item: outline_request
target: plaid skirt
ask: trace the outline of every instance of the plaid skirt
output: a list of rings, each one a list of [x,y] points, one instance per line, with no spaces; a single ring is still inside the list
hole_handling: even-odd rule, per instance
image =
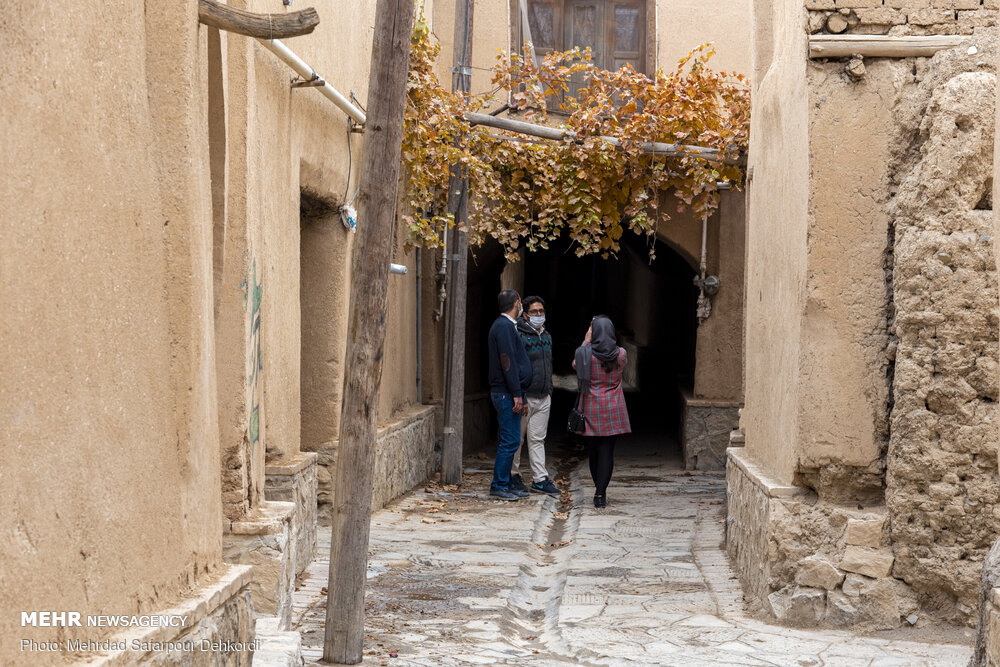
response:
[[[627,353],[623,348],[619,348],[619,364],[612,372],[606,372],[598,359],[592,358],[590,391],[582,400],[582,411],[586,418],[585,436],[611,436],[632,432],[622,387],[623,370],[627,361]]]

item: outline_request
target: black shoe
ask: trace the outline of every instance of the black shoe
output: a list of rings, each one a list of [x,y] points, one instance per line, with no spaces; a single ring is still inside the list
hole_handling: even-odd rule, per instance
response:
[[[560,491],[549,478],[545,478],[542,482],[536,482],[531,485],[531,492],[538,493],[546,494],[551,496],[558,497],[562,494]]]
[[[513,474],[511,477],[510,489],[518,491],[528,491],[524,484],[522,478],[519,474]]]
[[[508,492],[520,498],[530,497],[530,493],[516,489],[512,488]]]
[[[504,500],[513,501],[519,500],[520,497],[511,492],[505,490],[497,489],[491,489],[489,495],[493,497],[499,498]]]
[[[594,504],[595,508],[606,508],[607,506],[606,495],[600,494],[595,494],[594,499]]]

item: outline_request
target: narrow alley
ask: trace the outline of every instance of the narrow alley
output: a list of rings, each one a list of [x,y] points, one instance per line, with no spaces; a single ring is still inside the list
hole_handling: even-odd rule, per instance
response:
[[[874,666],[879,665],[965,665],[971,652],[972,630],[897,631],[860,636],[837,630],[802,630],[763,623],[750,614],[723,548],[725,483],[723,473],[685,472],[674,450],[660,450],[647,442],[624,443],[618,456],[607,510],[594,510],[589,500],[593,491],[585,462],[572,458],[558,481],[564,492],[561,500],[539,495],[512,504],[487,498],[491,458],[467,456],[465,481],[460,488],[431,485],[415,490],[374,515],[369,553],[365,663],[394,665],[563,664]],[[330,532],[326,528],[319,541],[318,552],[295,593],[293,625],[301,632],[306,664],[321,661]]]

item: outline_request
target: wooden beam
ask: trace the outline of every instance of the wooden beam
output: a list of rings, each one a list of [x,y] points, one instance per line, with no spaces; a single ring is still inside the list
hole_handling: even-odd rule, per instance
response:
[[[319,23],[320,19],[314,7],[283,14],[258,14],[227,6],[213,0],[199,0],[199,22],[219,29],[260,39],[279,39],[303,35],[311,33]]]
[[[355,664],[362,662],[364,645],[365,589],[375,457],[380,384],[382,379],[386,325],[389,266],[396,238],[394,232],[411,35],[414,0],[377,0],[369,81],[369,106],[362,160],[359,205],[359,230],[352,249],[350,302],[341,426],[333,473],[332,529],[323,659],[326,663]]]
[[[953,48],[972,39],[972,36],[948,35],[909,36],[869,35],[823,35],[809,36],[809,58],[837,58],[858,55],[869,57],[903,58],[912,57],[929,57],[942,50]]]
[[[550,140],[577,139],[576,133],[570,130],[539,125],[509,118],[494,117],[485,114],[469,113],[465,117],[472,125],[480,125]],[[712,161],[720,161],[720,151],[714,148],[690,145],[664,143],[660,142],[647,142],[642,144],[642,149],[645,153],[670,157],[691,156]],[[615,146],[620,146],[621,142],[615,138],[605,136],[601,138]],[[739,161],[726,159],[725,164],[743,164]]]

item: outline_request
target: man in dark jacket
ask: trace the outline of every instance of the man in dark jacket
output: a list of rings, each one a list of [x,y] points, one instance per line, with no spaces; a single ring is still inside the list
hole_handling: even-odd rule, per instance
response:
[[[531,466],[533,481],[530,487],[531,492],[560,496],[560,491],[550,479],[545,463],[545,441],[550,412],[553,387],[552,376],[552,337],[545,328],[545,302],[540,296],[530,296],[523,299],[524,316],[517,319],[517,327],[531,365],[532,380],[526,391],[525,401],[521,423],[520,446],[514,456],[511,475],[513,489],[526,490],[519,471],[520,456],[526,442]]]
[[[510,474],[513,457],[519,446],[521,414],[523,410],[525,391],[532,382],[531,366],[516,327],[516,321],[521,315],[521,299],[515,290],[504,290],[497,296],[500,315],[493,324],[488,335],[489,377],[491,400],[498,414],[499,427],[496,457],[490,495],[507,500],[517,500],[530,494],[512,488]]]

